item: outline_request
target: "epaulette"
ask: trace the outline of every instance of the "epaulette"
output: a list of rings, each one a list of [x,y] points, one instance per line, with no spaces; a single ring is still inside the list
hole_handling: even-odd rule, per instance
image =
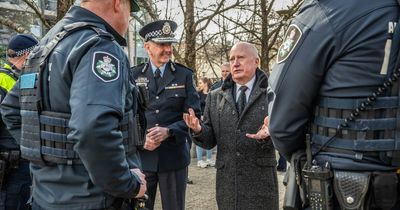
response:
[[[148,63],[141,63],[141,64],[134,66],[130,68],[132,72],[133,71],[141,71],[143,73],[147,70],[148,66]]]
[[[173,71],[175,71],[175,66],[177,66],[190,70],[191,72],[195,72],[193,70],[182,64],[176,62],[172,62],[171,60],[171,69],[174,68]]]

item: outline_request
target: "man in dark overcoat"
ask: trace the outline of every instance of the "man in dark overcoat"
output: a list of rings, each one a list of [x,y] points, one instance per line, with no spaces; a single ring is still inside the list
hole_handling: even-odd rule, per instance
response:
[[[278,187],[276,169],[275,151],[272,142],[268,139],[269,134],[266,126],[267,108],[267,76],[258,67],[260,60],[256,49],[251,43],[239,42],[233,46],[230,52],[230,65],[231,73],[224,82],[223,86],[211,92],[206,100],[206,105],[204,115],[204,121],[200,122],[191,109],[188,114],[184,114],[184,119],[191,130],[191,135],[195,144],[207,149],[218,145],[216,164],[217,171],[216,182],[216,197],[219,210],[271,210],[278,209]]]

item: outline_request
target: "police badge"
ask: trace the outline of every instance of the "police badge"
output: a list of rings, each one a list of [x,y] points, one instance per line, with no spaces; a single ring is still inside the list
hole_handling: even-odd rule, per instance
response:
[[[302,32],[297,25],[293,24],[291,24],[288,29],[285,36],[284,41],[280,47],[278,51],[277,58],[277,63],[280,63],[286,60],[292,52],[293,50],[296,46],[300,39],[302,35]]]
[[[116,80],[119,78],[120,70],[119,61],[117,58],[110,54],[105,52],[99,52],[99,51],[94,53],[92,65],[92,70],[95,75],[103,81],[106,82],[111,82]]]
[[[171,27],[169,23],[170,22],[165,22],[163,26],[162,31],[164,34],[165,35],[169,35],[171,32]]]

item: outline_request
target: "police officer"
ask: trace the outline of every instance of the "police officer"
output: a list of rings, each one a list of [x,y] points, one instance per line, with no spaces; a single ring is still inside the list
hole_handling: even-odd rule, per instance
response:
[[[0,127],[0,174],[0,209],[28,209],[26,204],[30,195],[31,180],[29,170],[29,162],[20,158],[20,151],[17,142],[8,131],[1,120]],[[38,41],[33,36],[25,34],[19,34],[12,37],[9,41],[6,54],[7,58],[4,68],[0,68],[0,102],[4,99],[7,94],[15,84],[20,75],[26,59],[33,48],[37,45]]]
[[[6,98],[3,104],[10,129],[18,129],[18,118],[19,110],[15,103],[19,96],[22,124],[21,155],[30,160],[33,179],[33,209],[121,209],[127,199],[143,196],[146,190],[145,179],[139,168],[140,163],[136,151],[136,145],[129,129],[134,118],[135,102],[132,92],[134,87],[129,78],[129,61],[122,48],[127,43],[123,37],[128,27],[130,13],[137,5],[135,1],[125,0],[109,0],[97,1],[83,0],[80,6],[73,6],[63,19],[52,28],[29,57],[15,93]]]
[[[400,36],[400,34],[393,34],[399,15],[399,4],[394,0],[375,1],[371,0],[358,0],[316,1],[305,1],[305,2],[287,30],[285,39],[278,52],[277,63],[274,67],[270,79],[270,85],[274,98],[269,108],[270,118],[270,133],[276,147],[285,157],[289,158],[297,151],[306,148],[306,133],[311,133],[312,164],[311,169],[322,169],[318,172],[328,171],[327,177],[331,176],[334,181],[326,182],[324,186],[332,185],[335,193],[333,205],[323,203],[321,209],[331,209],[326,206],[338,209],[398,209],[398,177],[395,171],[400,166],[398,148],[399,135],[399,93],[396,79],[400,74],[393,77],[393,67],[399,44],[391,45],[393,37]],[[318,188],[315,183],[308,188],[311,209],[318,209],[319,202],[325,202],[320,196],[330,196],[320,192],[322,186],[318,180]]]
[[[200,114],[200,106],[199,97],[194,87],[192,79],[193,74],[191,70],[180,64],[171,61],[172,51],[172,43],[178,42],[174,37],[174,32],[178,26],[175,22],[167,20],[159,20],[146,25],[138,32],[145,41],[144,46],[150,58],[149,62],[137,66],[132,69],[134,79],[136,84],[144,93],[148,105],[145,113],[147,121],[147,134],[143,150],[139,151],[143,166],[143,170],[146,176],[149,199],[146,207],[153,209],[157,186],[159,182],[162,204],[164,210],[181,210],[185,209],[185,193],[186,187],[187,167],[190,161],[189,151],[186,145],[187,141],[188,129],[182,118],[183,114],[190,107],[194,107],[197,113]]]

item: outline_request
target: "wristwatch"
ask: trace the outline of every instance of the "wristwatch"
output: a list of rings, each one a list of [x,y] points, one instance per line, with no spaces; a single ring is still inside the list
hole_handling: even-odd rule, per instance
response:
[[[167,132],[169,137],[173,136],[174,134],[173,129],[167,128],[169,130]]]

